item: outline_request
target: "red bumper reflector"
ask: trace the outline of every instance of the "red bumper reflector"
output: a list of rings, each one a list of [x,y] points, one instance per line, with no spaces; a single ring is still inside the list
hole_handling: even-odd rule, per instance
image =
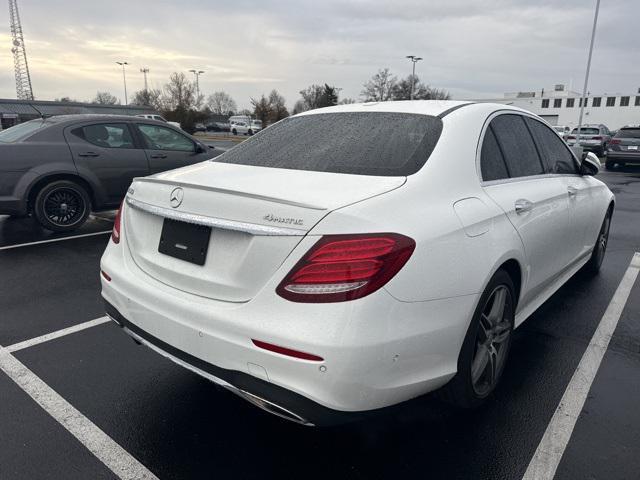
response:
[[[112,280],[110,276],[105,272],[101,270],[101,274],[106,280],[110,282]]]
[[[280,354],[288,356],[305,360],[316,361],[323,361],[323,358],[312,354],[299,351],[257,340],[251,339],[254,345],[260,348]]]

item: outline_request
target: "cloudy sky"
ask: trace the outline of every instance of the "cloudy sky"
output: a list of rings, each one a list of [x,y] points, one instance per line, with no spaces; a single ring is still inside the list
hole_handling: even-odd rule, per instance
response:
[[[65,96],[89,101],[99,89],[123,97],[121,69],[114,62],[124,60],[129,61],[128,84],[130,93],[143,87],[142,66],[150,68],[150,85],[161,88],[172,71],[206,70],[200,81],[203,94],[222,89],[233,95],[240,107],[248,106],[249,99],[276,88],[284,95],[290,107],[299,96],[298,91],[310,84],[327,82],[341,88],[341,97],[358,98],[363,84],[379,67],[388,67],[399,77],[411,72],[407,54],[421,55],[425,60],[418,64],[417,73],[426,83],[449,90],[455,98],[496,97],[507,91],[536,90],[558,83],[571,84],[578,91],[582,84],[595,0],[329,0],[317,1],[295,0],[179,0],[112,0],[105,2],[70,0],[19,0],[35,96],[41,100]],[[602,0],[590,89],[599,93],[636,92],[640,84],[640,51],[637,40],[639,0]],[[0,98],[16,98],[6,3],[0,17]]]

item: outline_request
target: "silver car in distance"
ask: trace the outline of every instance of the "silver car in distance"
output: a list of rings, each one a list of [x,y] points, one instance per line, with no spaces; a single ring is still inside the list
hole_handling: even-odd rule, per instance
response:
[[[507,364],[512,332],[580,268],[596,273],[604,259],[615,196],[596,177],[600,163],[591,153],[579,160],[546,122],[525,111],[505,105],[444,101],[403,101],[344,105],[309,111],[280,121],[213,160],[134,180],[119,212],[110,242],[101,261],[102,291],[108,315],[139,342],[272,413],[306,425],[325,425],[359,418],[441,388],[447,399],[462,407],[474,407],[488,400],[494,391]]]

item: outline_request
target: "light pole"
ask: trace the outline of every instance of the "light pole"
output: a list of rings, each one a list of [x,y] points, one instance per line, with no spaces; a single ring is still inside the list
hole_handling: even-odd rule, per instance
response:
[[[600,4],[600,0],[596,0],[596,5],[593,25],[586,70],[583,90],[581,100],[579,119],[577,130],[575,147],[580,147],[580,135],[586,99],[591,62],[596,30]]]
[[[125,105],[129,104],[128,103],[127,94],[126,75],[125,68],[128,64],[128,62],[124,61],[122,62],[115,62],[122,67],[123,74],[124,88]]]
[[[423,60],[423,58],[412,55],[406,56],[406,58],[411,60],[412,64],[412,73],[411,82],[410,95],[410,99],[413,100],[414,93],[415,75],[415,67],[417,62]]]
[[[199,90],[199,76],[204,73],[206,71],[191,69],[190,72],[194,74],[196,81],[196,101],[198,101],[200,93]]]
[[[140,69],[140,72],[143,73],[144,77],[144,86],[145,94],[148,90],[148,86],[147,75],[149,72],[150,71],[148,67],[144,67]]]

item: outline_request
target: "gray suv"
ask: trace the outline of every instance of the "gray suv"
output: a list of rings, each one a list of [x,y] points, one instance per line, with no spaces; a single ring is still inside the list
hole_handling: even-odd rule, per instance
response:
[[[640,162],[640,125],[630,125],[619,129],[610,141],[607,148],[606,168],[611,169],[616,165],[623,166],[628,162]]]
[[[217,155],[207,146],[180,130],[166,123],[128,116],[96,115],[66,115],[26,122],[0,132],[0,213],[15,216],[33,215],[42,226],[50,230],[63,232],[76,229],[84,223],[91,212],[116,208],[120,203],[134,177],[146,176],[207,160]]]
[[[611,138],[611,133],[605,125],[599,124],[588,124],[580,126],[580,131],[579,146],[581,147],[586,151],[590,151],[599,156],[603,156],[605,154],[606,148]],[[566,139],[569,146],[575,146],[578,133],[578,129],[574,128],[571,133]]]

